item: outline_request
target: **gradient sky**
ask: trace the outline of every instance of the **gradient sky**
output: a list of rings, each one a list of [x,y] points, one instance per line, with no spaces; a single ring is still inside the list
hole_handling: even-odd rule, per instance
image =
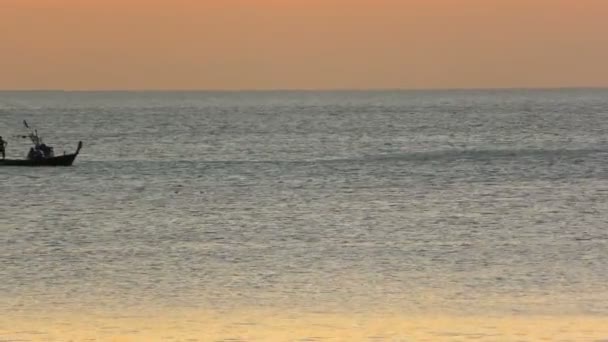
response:
[[[608,86],[608,0],[0,0],[0,89],[284,89],[355,88],[466,88]]]

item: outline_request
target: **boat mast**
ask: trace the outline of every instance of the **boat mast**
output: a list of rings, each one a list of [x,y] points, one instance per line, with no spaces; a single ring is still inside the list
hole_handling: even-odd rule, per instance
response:
[[[42,141],[38,135],[37,129],[32,130],[25,119],[23,122],[24,126],[28,129],[30,129],[30,132],[29,137],[32,142],[36,147],[40,145],[42,142]]]

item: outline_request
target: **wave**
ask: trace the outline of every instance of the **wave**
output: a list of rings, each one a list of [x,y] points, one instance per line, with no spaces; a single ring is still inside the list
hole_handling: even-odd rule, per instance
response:
[[[405,161],[453,161],[462,160],[485,161],[490,161],[498,159],[526,159],[530,158],[545,159],[576,158],[583,158],[598,154],[608,154],[608,150],[604,149],[479,149],[475,150],[444,150],[424,152],[416,152],[378,155],[369,155],[362,158],[344,159],[336,159],[331,161],[354,161]]]
[[[608,157],[608,149],[477,149],[475,150],[442,150],[423,152],[411,152],[384,154],[373,154],[341,158],[318,158],[296,159],[207,159],[203,156],[191,159],[137,159],[129,158],[114,160],[88,160],[87,163],[100,163],[142,165],[156,164],[191,165],[195,164],[200,165],[227,164],[239,165],[248,164],[290,164],[313,165],[351,164],[393,162],[452,162],[459,161],[488,162],[500,160],[537,160],[550,161],[569,160],[574,162],[593,157],[594,159]]]

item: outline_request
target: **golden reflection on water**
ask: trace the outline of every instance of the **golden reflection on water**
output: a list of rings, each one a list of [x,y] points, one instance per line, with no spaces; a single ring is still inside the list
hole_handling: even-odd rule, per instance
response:
[[[122,342],[143,341],[368,341],[567,341],[599,341],[608,340],[608,318],[596,316],[519,316],[501,317],[430,315],[409,316],[404,314],[386,313],[353,314],[345,313],[306,313],[253,310],[234,312],[208,312],[200,311],[173,311],[140,313],[135,315],[126,315],[122,313],[89,315],[76,313],[60,313],[23,316],[3,316],[0,320],[0,341],[22,340],[29,341],[110,341]]]

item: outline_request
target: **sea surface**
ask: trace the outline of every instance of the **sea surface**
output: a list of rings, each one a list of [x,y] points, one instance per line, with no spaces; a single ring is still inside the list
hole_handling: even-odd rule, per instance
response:
[[[85,145],[72,168],[0,167],[0,341],[65,341],[238,340],[325,341],[547,340],[608,341],[608,89],[564,89],[552,90],[163,92],[0,92],[0,134],[8,141],[7,158],[24,158],[29,148],[28,141],[15,136],[29,133],[22,123],[24,119],[60,154],[73,152],[80,139]]]

